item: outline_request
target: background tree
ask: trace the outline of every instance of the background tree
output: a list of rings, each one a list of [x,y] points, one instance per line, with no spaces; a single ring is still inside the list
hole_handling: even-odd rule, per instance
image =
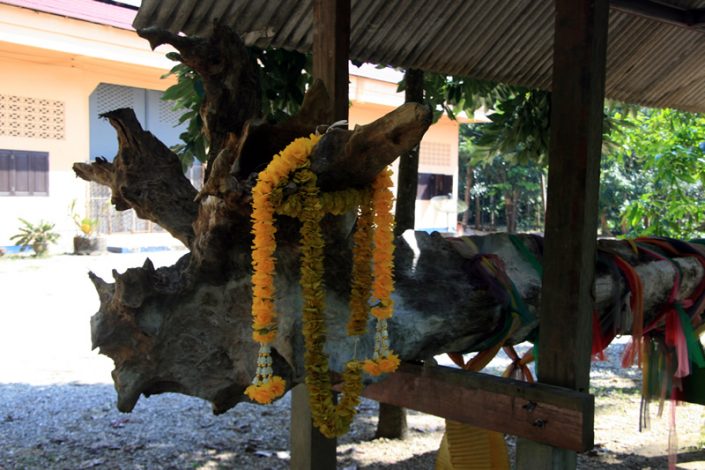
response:
[[[506,226],[507,232],[513,233],[519,230],[528,231],[541,229],[543,225],[543,211],[542,180],[545,170],[543,166],[535,162],[519,164],[512,157],[499,154],[489,158],[483,153],[471,155],[464,158],[467,154],[461,151],[461,166],[473,164],[472,174],[472,186],[461,180],[461,192],[465,193],[466,201],[475,198],[475,225],[478,229],[482,227],[485,220],[493,231],[498,225]],[[466,226],[470,221],[463,216],[463,222]]]
[[[627,114],[624,109],[616,108],[611,114],[623,124],[611,132],[610,139],[614,144],[603,156],[603,175],[601,195],[601,205],[605,220],[612,221],[611,230],[631,236],[640,235],[651,235],[687,238],[702,236],[705,232],[703,188],[705,181],[705,119],[702,115],[667,109],[642,109]]]
[[[492,108],[488,113],[489,123],[468,125],[461,132],[461,165],[474,169],[472,174],[477,185],[475,190],[467,184],[473,180],[466,171],[466,177],[461,183],[461,189],[466,195],[466,203],[470,194],[476,193],[476,229],[482,225],[482,211],[489,214],[490,226],[494,229],[497,222],[496,216],[499,212],[508,232],[514,233],[521,224],[523,229],[533,229],[542,227],[544,207],[543,184],[548,145],[550,106],[550,93],[543,91],[504,86],[496,86],[491,100]],[[465,216],[462,222],[467,223]]]

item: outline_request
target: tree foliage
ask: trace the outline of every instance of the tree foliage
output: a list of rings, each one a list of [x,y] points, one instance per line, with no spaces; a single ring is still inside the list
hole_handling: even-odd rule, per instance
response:
[[[615,144],[611,150],[603,155],[602,172],[601,208],[608,214],[608,218],[620,222],[621,227],[615,229],[629,235],[650,235],[689,238],[702,236],[705,232],[703,188],[705,181],[705,116],[669,109],[644,109],[625,115],[621,109],[613,111],[614,117],[623,121],[626,125],[611,134],[611,138]]]
[[[172,101],[172,110],[182,113],[177,125],[187,122],[187,127],[179,136],[182,143],[176,145],[171,148],[179,157],[185,170],[196,160],[203,162],[207,161],[207,143],[203,132],[203,121],[199,112],[205,96],[205,91],[201,79],[193,69],[180,62],[161,78],[171,75],[175,75],[177,83],[168,88],[162,95],[162,100]],[[179,62],[179,53],[170,53],[166,57]]]
[[[251,46],[247,50],[256,60],[259,67],[260,75],[262,111],[260,116],[272,122],[279,122],[295,114],[300,108],[306,87],[311,81],[311,61],[310,56],[298,52],[281,49],[263,49]],[[203,84],[197,72],[181,62],[179,53],[168,53],[167,57],[178,62],[165,76],[174,75],[178,81],[164,92],[162,99],[173,102],[173,110],[182,113],[177,125],[187,122],[187,129],[178,136],[182,142],[172,148],[179,156],[185,169],[195,160],[206,162],[208,143],[202,131],[204,123],[199,113],[205,96]]]
[[[483,136],[483,127],[488,124],[473,124],[461,127],[461,140],[459,156],[462,174],[472,170],[472,180],[471,197],[480,200],[474,210],[480,210],[480,214],[475,214],[476,226],[491,225],[493,229],[498,225],[503,225],[511,232],[518,230],[536,230],[542,228],[543,212],[542,179],[545,175],[545,166],[538,160],[529,160],[524,163],[520,163],[516,153],[489,153],[486,148],[481,148],[473,142]],[[460,182],[460,192],[464,193],[466,179]]]
[[[604,141],[601,168],[600,207],[603,231],[628,235],[658,235],[685,238],[704,235],[705,231],[703,189],[705,175],[705,117],[680,111],[644,109],[624,104],[608,103],[603,129]],[[454,120],[462,111],[470,117],[477,108],[487,110],[489,122],[472,126],[461,133],[460,155],[461,175],[470,170],[470,178],[459,178],[461,194],[467,181],[472,182],[471,197],[482,199],[482,216],[506,222],[507,212],[501,210],[503,205],[512,204],[521,229],[537,228],[542,212],[536,208],[543,204],[540,181],[545,174],[549,144],[550,114],[550,92],[523,88],[462,77],[424,73],[424,100],[434,111],[435,121],[444,113]],[[261,50],[250,46],[249,50],[260,66],[262,89],[262,117],[276,123],[294,114],[300,107],[306,86],[311,82],[309,55],[278,49]],[[179,123],[189,123],[175,149],[186,168],[194,159],[205,161],[208,145],[201,130],[203,126],[199,111],[204,98],[204,89],[199,77],[192,69],[180,63],[169,72],[177,77],[177,83],[165,91],[164,99],[174,102],[174,109],[182,112]],[[402,79],[397,91],[404,91],[406,85]],[[174,53],[169,57],[178,61],[179,55]]]
[[[280,122],[297,113],[303,100],[305,89],[312,82],[311,67],[311,55],[282,49],[262,49],[251,46],[247,49],[256,58],[260,68],[260,82],[262,90],[262,114],[264,118],[274,122]]]
[[[436,73],[424,72],[424,102],[430,106],[433,111],[434,122],[438,120],[444,112],[450,119],[456,119],[458,113],[464,112],[471,116],[474,111],[481,108],[491,108],[494,104],[508,89],[505,85],[497,84],[493,82],[457,76],[448,76]],[[406,83],[403,78],[399,83],[397,91],[402,92],[406,90]]]
[[[600,206],[602,233],[630,236],[668,236],[676,238],[691,238],[705,235],[705,224],[703,190],[705,183],[705,116],[669,109],[649,109],[609,102],[605,114],[601,167]],[[501,204],[496,194],[489,206],[485,195],[493,195],[492,188],[507,188],[507,173],[497,170],[512,165],[525,165],[530,162],[543,167],[548,151],[550,96],[547,92],[530,91],[517,93],[506,98],[495,101],[495,113],[490,116],[491,123],[473,126],[472,131],[460,137],[468,141],[465,146],[478,146],[480,150],[460,153],[471,156],[474,170],[475,194],[481,195],[483,210],[497,212],[496,204]],[[532,198],[532,188],[524,187],[519,194]],[[528,223],[520,219],[520,225],[531,225],[533,213]],[[503,161],[498,167],[497,158]]]
[[[476,214],[476,226],[481,226],[486,220],[494,229],[499,222],[511,233],[520,228],[524,230],[540,229],[543,222],[544,202],[542,186],[548,152],[550,120],[550,92],[503,85],[496,85],[488,113],[489,122],[469,125],[461,134],[461,160],[469,159],[462,164],[472,166],[474,186],[471,192],[478,201],[474,211],[481,210],[482,214]]]
[[[530,90],[519,88],[505,88],[500,98],[496,100],[492,112],[488,117],[490,122],[483,126],[474,139],[474,143],[486,152],[487,158],[493,158],[501,154],[515,163],[526,164],[533,162],[545,166],[548,152],[550,121],[550,93],[542,90]]]

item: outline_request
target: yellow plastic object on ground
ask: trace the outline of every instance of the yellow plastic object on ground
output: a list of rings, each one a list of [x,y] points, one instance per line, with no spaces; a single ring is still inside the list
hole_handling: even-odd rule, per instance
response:
[[[509,463],[508,450],[502,433],[496,432],[449,420],[446,420],[446,430],[437,455],[435,469],[440,470],[509,470]],[[462,365],[464,369],[471,371],[480,371],[492,360],[504,343],[516,330],[520,324],[520,320],[517,314],[513,314],[512,324],[507,333],[497,344],[478,354],[466,364]]]
[[[446,430],[436,460],[435,470],[509,470],[510,466],[507,447],[502,433],[490,431],[450,420],[446,420]]]

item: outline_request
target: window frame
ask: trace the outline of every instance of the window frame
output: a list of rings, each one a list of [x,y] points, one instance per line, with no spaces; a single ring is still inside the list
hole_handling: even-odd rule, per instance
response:
[[[441,173],[434,173],[418,172],[417,193],[416,200],[423,201],[430,201],[433,197],[441,195],[448,195],[453,193],[453,189],[454,179],[453,175]]]
[[[0,187],[0,197],[45,197],[49,196],[49,176],[50,172],[49,157],[49,152],[5,149],[0,149],[0,180],[7,180],[7,188]],[[26,189],[18,190],[18,177],[22,172],[26,173]],[[25,168],[18,169],[18,165],[23,159]]]

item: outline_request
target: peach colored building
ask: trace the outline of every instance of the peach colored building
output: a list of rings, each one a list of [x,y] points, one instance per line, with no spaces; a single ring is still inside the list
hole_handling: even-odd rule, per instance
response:
[[[0,170],[0,247],[12,246],[9,238],[19,227],[18,216],[35,223],[42,219],[54,223],[62,238],[54,252],[71,251],[71,240],[77,232],[69,215],[69,206],[74,199],[84,215],[107,218],[100,228],[105,232],[154,230],[150,223],[136,222],[131,214],[104,214],[113,210],[97,202],[97,189],[76,178],[71,169],[72,162],[93,160],[96,156],[113,157],[116,144],[113,131],[96,117],[98,113],[126,105],[135,107],[143,125],[169,145],[175,144],[180,130],[173,127],[176,117],[167,103],[159,101],[159,93],[174,82],[160,77],[175,64],[164,57],[167,47],[151,51],[146,41],[138,37],[130,25],[135,13],[132,9],[90,0],[0,0]],[[420,170],[426,199],[417,203],[417,228],[442,228],[451,217],[431,205],[428,198],[441,190],[457,197],[458,124],[444,117],[429,130],[422,143]],[[351,125],[370,122],[403,102],[403,95],[395,93],[397,76],[387,77],[384,71],[351,68],[350,86],[351,112]]]
[[[459,125],[457,121],[451,120],[444,114],[438,121],[429,128],[420,145],[419,180],[419,190],[417,195],[415,221],[417,229],[435,229],[444,230],[449,227],[454,228],[458,213],[444,212],[442,206],[431,202],[430,197],[449,195],[452,200],[457,200]],[[349,117],[351,126],[370,122],[404,103],[404,94],[396,92],[398,82],[403,74],[389,69],[379,70],[372,66],[355,67],[351,65],[350,70],[349,98],[352,104]],[[398,160],[392,165],[396,176]]]

